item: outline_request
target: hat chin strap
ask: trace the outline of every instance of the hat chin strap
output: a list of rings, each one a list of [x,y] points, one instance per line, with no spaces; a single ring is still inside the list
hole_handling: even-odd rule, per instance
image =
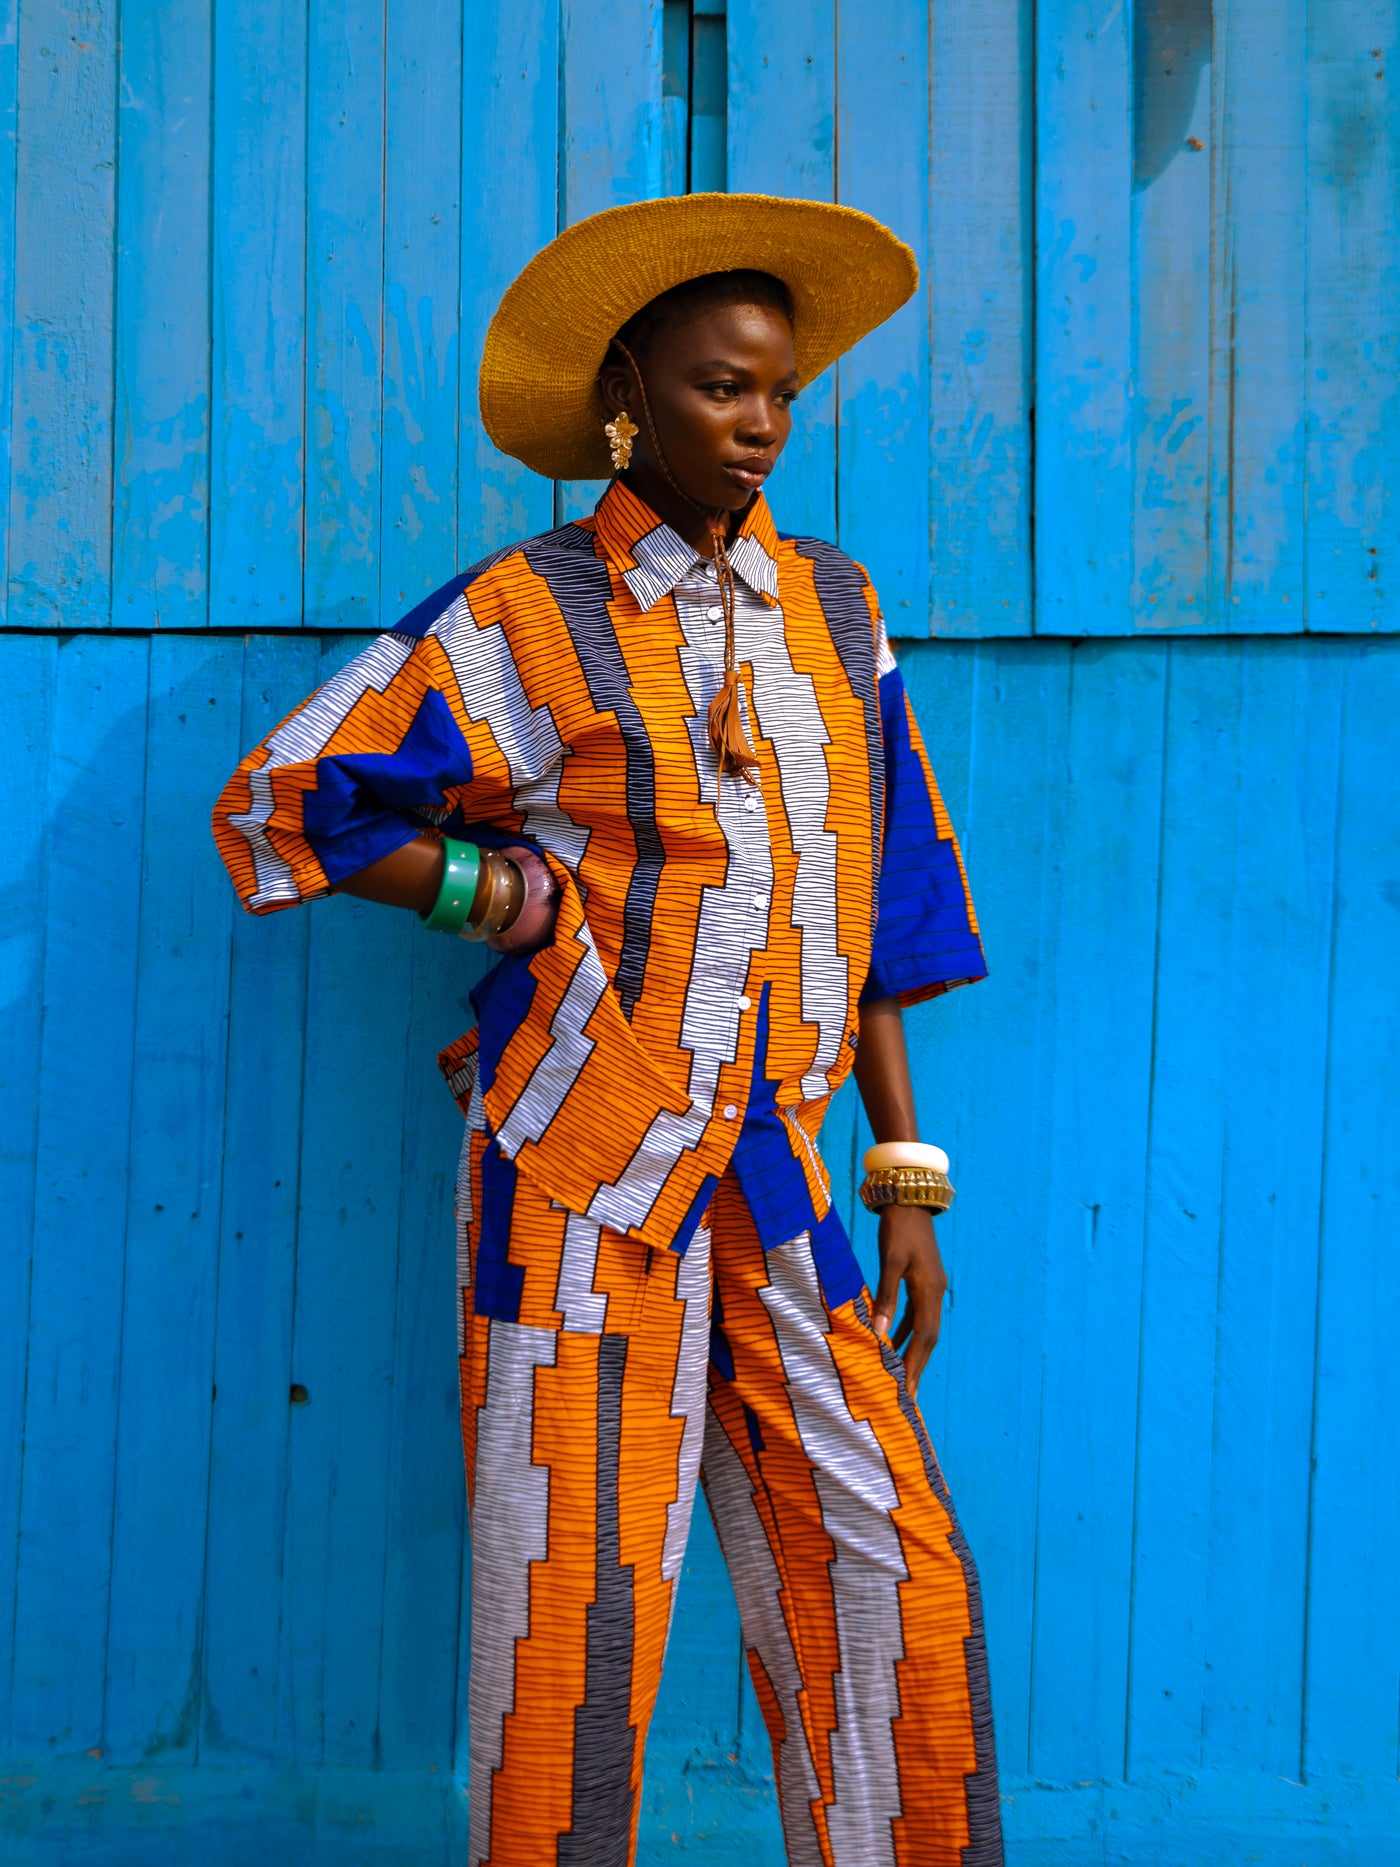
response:
[[[720,771],[740,776],[751,785],[757,783],[758,760],[745,731],[743,692],[736,665],[735,616],[735,583],[724,536],[727,515],[722,508],[703,507],[682,488],[671,469],[659,441],[640,367],[626,346],[615,337],[612,344],[623,354],[637,381],[644,418],[655,459],[672,490],[704,518],[713,543],[713,555],[725,626],[724,680],[709,707],[707,719],[708,737],[719,761]]]

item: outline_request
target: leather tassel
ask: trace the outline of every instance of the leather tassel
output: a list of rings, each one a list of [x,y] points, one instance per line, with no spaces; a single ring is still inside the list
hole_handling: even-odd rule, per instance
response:
[[[752,785],[759,762],[745,734],[739,677],[735,668],[726,671],[722,685],[710,705],[708,713],[708,731],[710,742],[717,755],[721,771],[742,776]]]
[[[758,759],[745,733],[741,687],[738,674],[735,621],[736,601],[734,574],[727,553],[722,515],[715,515],[709,522],[714,545],[714,563],[725,623],[725,671],[723,681],[708,710],[708,735],[717,756],[720,772],[743,777],[749,785],[757,784]]]

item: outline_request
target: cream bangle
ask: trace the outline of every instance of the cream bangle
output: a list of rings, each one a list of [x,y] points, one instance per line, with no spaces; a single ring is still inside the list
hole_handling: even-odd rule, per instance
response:
[[[949,1172],[949,1158],[944,1150],[931,1144],[916,1142],[890,1142],[874,1145],[865,1151],[862,1164],[866,1172],[889,1168],[904,1167],[920,1168],[945,1175]]]

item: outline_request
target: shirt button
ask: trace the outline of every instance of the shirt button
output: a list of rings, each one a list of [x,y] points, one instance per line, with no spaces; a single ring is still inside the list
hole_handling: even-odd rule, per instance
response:
[[[760,800],[757,796],[750,794],[745,797],[744,804],[745,809],[750,812],[756,811],[759,807]]]
[[[706,612],[707,618],[712,624],[723,619],[723,609],[719,606],[715,605],[709,607]]]
[[[733,1121],[737,1116],[738,1112],[737,1106],[731,1103],[726,1105],[723,1110],[724,1119]]]
[[[752,1001],[750,997],[746,995],[740,995],[737,1000],[738,1007],[742,1010],[746,1010],[751,1008]]]
[[[766,908],[768,904],[768,898],[766,894],[759,893],[755,893],[752,898],[752,903],[755,910],[761,910]]]

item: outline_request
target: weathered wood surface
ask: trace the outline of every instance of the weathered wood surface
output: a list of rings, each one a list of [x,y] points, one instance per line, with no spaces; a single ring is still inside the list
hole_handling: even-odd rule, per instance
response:
[[[1392,630],[1400,626],[1397,538],[1400,121],[1394,103],[1395,0],[1190,0],[1020,0],[731,2],[551,0],[277,6],[261,0],[126,7],[119,41],[109,0],[9,0],[17,21],[0,47],[0,110],[11,126],[0,168],[0,303],[13,306],[15,342],[0,374],[12,432],[0,449],[6,615],[13,627],[378,627],[485,550],[593,502],[596,486],[550,488],[494,454],[479,428],[474,379],[484,327],[505,282],[556,227],[606,206],[688,186],[778,191],[846,202],[882,215],[915,247],[925,276],[916,300],[803,397],[801,432],[773,488],[791,525],[837,537],[876,574],[898,633],[967,636]]]
[[[959,1202],[944,1229],[954,1291],[924,1405],[984,1572],[1003,1763],[1029,1837],[1054,1831],[1056,1798],[1029,1783],[1127,1782],[1146,1810],[1173,1775],[1214,1783],[1213,1821],[1254,1782],[1393,1783],[1400,1634],[1393,1426],[1400,1302],[1392,1103],[1397,1064],[1396,813],[1386,775],[1400,689],[1400,647],[1384,642],[1231,638],[1220,642],[907,644],[902,656],[965,842],[988,939],[992,979],[916,1015],[914,1032],[924,1120],[958,1162]],[[17,1770],[101,1750],[104,1765],[450,1769],[460,1750],[462,1493],[455,1413],[449,1196],[459,1118],[435,1076],[433,1051],[467,1022],[471,956],[422,939],[390,912],[340,899],[261,922],[235,915],[205,830],[206,799],[236,749],[350,651],[344,639],[72,636],[7,640],[4,738],[24,835],[10,882],[5,1019],[3,1401],[0,1506],[3,1750]],[[718,1822],[747,1807],[735,1770],[764,1768],[732,1603],[707,1527],[693,1547],[654,1744],[653,1826],[678,1833],[693,1793]],[[859,1137],[849,1094],[832,1114],[827,1143],[863,1250],[872,1240],[850,1192]]]
[[[658,191],[721,185],[849,201],[889,218],[920,253],[917,301],[808,392],[773,498],[781,526],[837,536],[872,568],[897,635],[901,653],[968,851],[993,977],[915,1019],[924,1119],[957,1161],[952,1308],[924,1403],[985,1575],[1009,1826],[1025,1866],[1195,1867],[1231,1851],[1274,1867],[1389,1867],[1395,1857],[1400,1513],[1396,1466],[1397,827],[1391,752],[1400,686],[1396,601],[1396,13],[1394,1],[1140,0],[1133,17],[1105,0],[798,1],[534,0],[441,6],[151,2],[12,0],[0,27],[0,298],[16,334],[0,351],[4,901],[0,983],[0,1852],[132,1867],[277,1859],[445,1862],[460,1855],[465,1563],[447,1210],[459,1122],[431,1058],[466,1022],[470,961],[347,899],[255,924],[237,915],[207,837],[207,804],[234,757],[376,627],[487,548],[586,507],[597,489],[542,483],[492,451],[475,416],[475,361],[501,286],[562,221]],[[749,1860],[774,1847],[764,1743],[712,1534],[697,1528],[653,1740],[643,1859]],[[848,1094],[827,1132],[853,1225],[858,1123]]]

